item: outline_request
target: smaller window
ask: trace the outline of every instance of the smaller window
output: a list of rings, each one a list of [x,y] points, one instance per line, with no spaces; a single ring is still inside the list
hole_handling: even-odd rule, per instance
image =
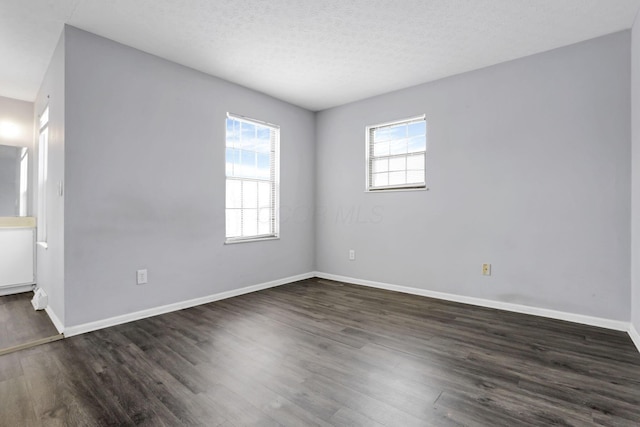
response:
[[[367,191],[373,191],[407,189],[426,189],[426,124],[425,115],[399,121],[366,127]]]

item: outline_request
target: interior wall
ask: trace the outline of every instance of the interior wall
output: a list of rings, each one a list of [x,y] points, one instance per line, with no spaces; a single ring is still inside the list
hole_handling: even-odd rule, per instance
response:
[[[640,19],[636,18],[632,31],[631,46],[632,72],[631,70],[632,118],[631,122],[632,130],[632,190],[631,194],[632,212],[632,249],[631,264],[632,272],[631,295],[631,322],[637,332],[640,333]]]
[[[71,326],[310,272],[314,267],[314,184],[314,113],[72,27],[66,27],[66,228],[66,326]],[[281,125],[281,238],[277,240],[225,245],[225,121],[227,111]],[[136,269],[148,269],[148,285],[136,285]]]
[[[323,111],[317,118],[317,269],[324,273],[610,319],[628,321],[630,292],[630,35],[627,31]],[[365,126],[414,116],[426,113],[428,132],[427,191],[365,193]],[[492,276],[481,276],[481,263],[492,263]],[[348,249],[356,250],[356,261],[348,261]]]
[[[34,152],[34,103],[0,96],[0,125],[11,126],[14,130],[8,134],[0,133],[0,145],[26,147],[29,151],[29,166],[33,171],[34,160],[33,156]],[[13,197],[4,197],[0,193],[0,202],[14,203]],[[27,213],[32,216],[33,213],[31,199],[30,197]],[[3,165],[0,169],[0,174],[7,173],[8,165]],[[28,183],[30,194],[32,194],[33,184],[31,178]],[[8,207],[4,209],[0,209],[1,212],[6,212],[10,210]],[[15,170],[10,173],[14,174]],[[15,131],[15,135],[11,134]]]
[[[65,274],[64,270],[65,254],[65,217],[64,194],[60,196],[57,190],[58,183],[64,183],[65,177],[65,35],[62,34],[54,53],[40,89],[34,103],[34,122],[39,122],[39,115],[49,106],[48,174],[48,182],[46,190],[47,216],[47,249],[41,245],[36,245],[37,286],[43,288],[49,296],[49,308],[61,323],[65,321]],[[33,169],[34,185],[37,183],[37,171],[38,147],[35,143]],[[34,205],[34,215],[37,211],[37,199]],[[34,199],[38,192],[34,186]]]

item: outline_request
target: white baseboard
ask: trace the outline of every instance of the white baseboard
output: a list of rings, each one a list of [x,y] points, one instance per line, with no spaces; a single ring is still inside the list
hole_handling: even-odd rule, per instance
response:
[[[635,345],[639,352],[640,352],[640,334],[636,329],[633,324],[630,324],[629,328],[628,333],[631,339]]]
[[[22,284],[18,285],[8,286],[0,288],[0,296],[12,295],[15,294],[29,292],[35,289],[35,284]]]
[[[478,306],[514,312],[561,320],[619,331],[629,331],[629,322],[608,319],[588,316],[510,303],[446,293],[384,283],[331,274],[320,272],[315,272],[315,277],[359,285],[417,295]]]
[[[63,323],[58,317],[53,310],[49,304],[45,309],[45,311],[49,317],[59,333],[62,334],[64,333],[64,327]]]
[[[64,333],[65,337],[69,337],[105,328],[158,315],[229,298],[294,282],[315,277],[315,273],[311,272],[263,283],[245,287],[198,298],[144,310],[78,325],[70,326],[64,329]]]

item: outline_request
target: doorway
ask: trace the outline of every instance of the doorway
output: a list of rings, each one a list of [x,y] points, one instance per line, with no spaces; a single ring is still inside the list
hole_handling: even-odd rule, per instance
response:
[[[9,353],[32,347],[38,345],[62,339],[63,335],[59,333],[44,310],[36,311],[31,303],[33,292],[22,292],[22,293],[0,296],[0,356]]]

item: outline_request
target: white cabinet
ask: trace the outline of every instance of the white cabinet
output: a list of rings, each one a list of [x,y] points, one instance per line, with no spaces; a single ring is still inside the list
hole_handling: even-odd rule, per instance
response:
[[[34,266],[34,262],[35,228],[6,228],[0,227],[0,290],[21,285],[31,285],[35,283]]]

